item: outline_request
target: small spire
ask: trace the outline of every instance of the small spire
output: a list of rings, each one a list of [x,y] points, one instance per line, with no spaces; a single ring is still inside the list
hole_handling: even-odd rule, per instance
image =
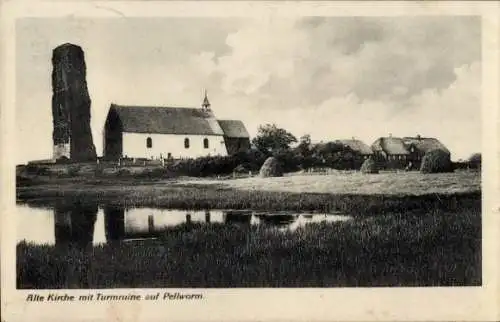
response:
[[[202,107],[206,110],[210,110],[210,107],[211,105],[208,99],[207,92],[206,88],[205,90],[205,92],[204,99],[202,105]]]

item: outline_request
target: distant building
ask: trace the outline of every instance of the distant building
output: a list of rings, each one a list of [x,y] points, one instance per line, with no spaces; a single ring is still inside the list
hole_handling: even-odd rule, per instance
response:
[[[369,146],[360,140],[354,138],[350,139],[346,139],[333,141],[336,143],[341,144],[345,147],[349,148],[353,151],[360,155],[363,159],[366,159],[374,154],[373,151],[370,146]]]
[[[372,145],[372,149],[377,160],[383,162],[384,167],[391,169],[419,168],[423,157],[429,151],[436,149],[441,149],[449,153],[449,151],[437,138],[425,138],[418,135],[414,137],[406,137],[402,138],[389,136],[390,137],[382,137],[376,140]]]
[[[412,162],[413,166],[419,168],[423,157],[426,153],[432,150],[440,149],[449,153],[450,153],[449,149],[437,139],[435,138],[421,137],[419,134],[415,137],[404,137],[403,141],[409,152],[410,153],[408,158],[410,162]]]
[[[104,158],[114,160],[122,157],[133,158],[164,159],[171,158],[193,158],[205,156],[225,156],[241,150],[247,149],[250,145],[249,135],[242,121],[226,120],[217,120],[210,108],[210,104],[206,95],[201,108],[163,107],[133,106],[124,106],[112,104],[108,113],[104,128]]]

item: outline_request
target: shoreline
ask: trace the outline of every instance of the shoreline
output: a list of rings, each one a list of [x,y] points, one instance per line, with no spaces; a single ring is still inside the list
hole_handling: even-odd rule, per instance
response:
[[[326,213],[339,212],[361,216],[379,213],[392,213],[396,212],[446,210],[451,211],[474,208],[481,209],[482,195],[481,191],[441,194],[432,193],[423,195],[394,195],[374,194],[370,195],[356,194],[300,193],[286,192],[254,191],[246,191],[208,186],[186,187],[172,186],[168,187],[134,186],[110,187],[106,188],[84,187],[77,188],[60,186],[56,189],[46,189],[41,185],[38,189],[18,190],[16,204],[23,204],[35,206],[59,206],[80,204],[85,205],[95,205],[118,206],[128,208],[151,208],[193,210],[218,209],[281,211],[313,211]]]

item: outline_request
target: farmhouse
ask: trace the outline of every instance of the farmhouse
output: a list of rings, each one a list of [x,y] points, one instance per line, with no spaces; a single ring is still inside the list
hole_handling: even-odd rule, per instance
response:
[[[431,150],[440,149],[450,153],[450,152],[445,145],[441,143],[438,139],[434,138],[428,138],[418,135],[415,137],[404,137],[403,141],[409,152],[410,153],[408,159],[412,163],[414,167],[420,167],[421,161],[424,155]]]
[[[419,135],[412,137],[406,137],[402,138],[389,136],[390,137],[382,137],[376,140],[372,145],[372,149],[377,160],[383,162],[386,168],[395,169],[414,168],[418,168],[425,153],[435,149],[442,149],[449,153],[449,151],[437,138],[426,138]]]
[[[206,156],[225,156],[239,151],[248,149],[250,145],[249,135],[243,123],[236,120],[217,120],[212,111],[206,94],[201,108],[134,106],[127,106],[111,104],[104,127],[104,158],[114,160],[121,158],[146,158],[150,159],[191,158]]]
[[[362,156],[363,159],[366,159],[374,154],[373,151],[370,146],[369,146],[360,140],[354,138],[350,139],[336,140],[335,143],[337,143],[349,148],[355,152]]]

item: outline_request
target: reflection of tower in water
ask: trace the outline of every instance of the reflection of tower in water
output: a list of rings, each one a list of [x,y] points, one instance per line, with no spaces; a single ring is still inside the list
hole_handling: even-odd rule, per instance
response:
[[[123,207],[111,206],[104,206],[105,229],[105,233],[107,242],[117,241],[123,239],[125,234],[125,211]]]
[[[67,258],[57,269],[63,278],[59,280],[62,288],[85,288],[91,285],[88,273],[90,262],[90,250],[93,242],[94,234],[94,229],[97,218],[98,209],[97,205],[87,205],[76,204],[72,205],[57,205],[54,209],[54,219],[55,247]]]
[[[67,245],[75,246],[82,248],[92,245],[94,234],[94,228],[97,217],[98,208],[97,205],[88,206],[88,205],[75,204],[70,206],[64,205],[58,205],[54,208],[55,242],[56,246]]]

